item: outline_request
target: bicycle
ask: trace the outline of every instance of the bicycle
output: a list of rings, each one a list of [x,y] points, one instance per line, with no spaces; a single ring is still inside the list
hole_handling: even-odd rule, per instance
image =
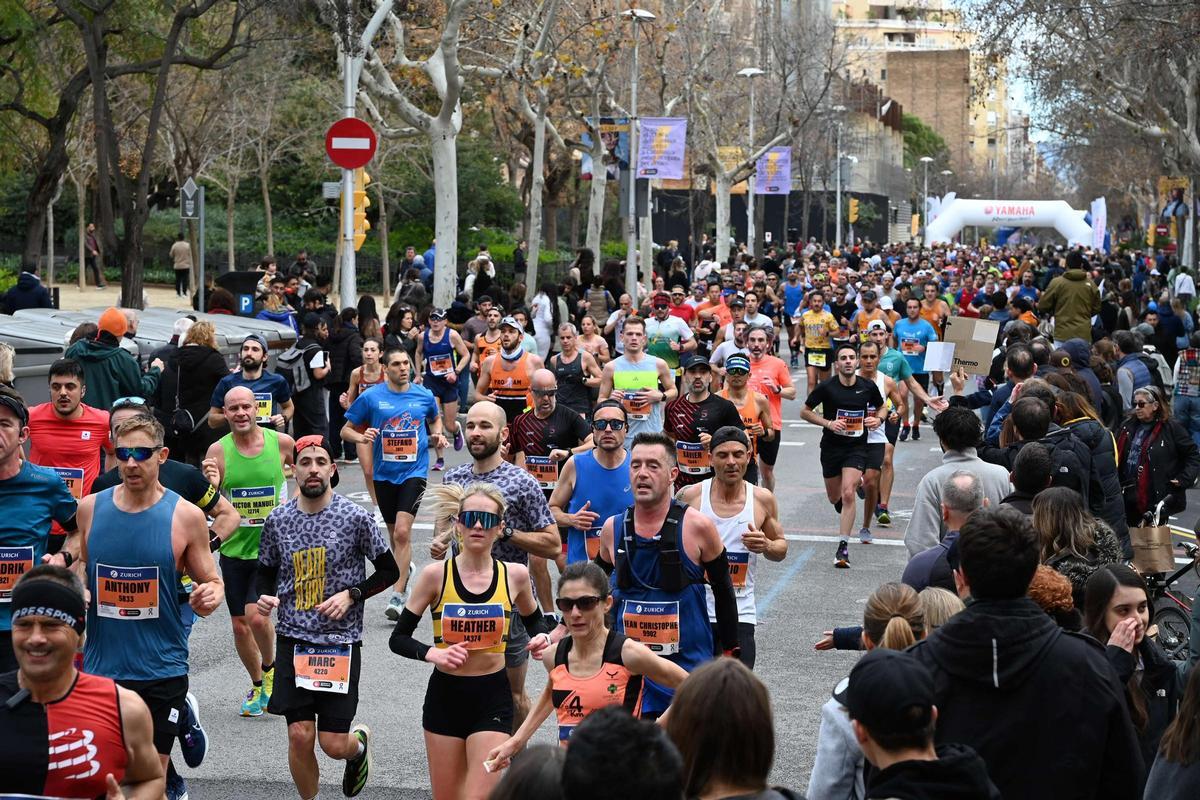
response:
[[[1188,652],[1192,605],[1195,600],[1173,585],[1190,571],[1195,571],[1200,578],[1200,563],[1197,559],[1200,547],[1189,543],[1178,544],[1192,561],[1170,574],[1154,573],[1144,575],[1152,605],[1152,622],[1158,629],[1158,641],[1168,656],[1174,659],[1186,658]]]

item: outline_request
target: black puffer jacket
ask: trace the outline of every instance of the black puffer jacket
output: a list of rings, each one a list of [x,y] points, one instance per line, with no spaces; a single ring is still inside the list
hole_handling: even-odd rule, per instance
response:
[[[218,382],[230,372],[222,353],[202,344],[179,346],[165,361],[166,366],[154,400],[157,416],[166,426],[174,412],[177,386],[179,394],[180,407],[189,411],[198,424],[209,410],[212,395]]]
[[[1137,473],[1126,476],[1126,465],[1130,455],[1129,451],[1139,423],[1132,415],[1122,425],[1117,435],[1118,453],[1118,472],[1122,485],[1128,525],[1138,525],[1143,515],[1165,499],[1164,514],[1175,514],[1187,507],[1186,490],[1194,485],[1200,472],[1200,452],[1187,430],[1175,419],[1156,423],[1150,434],[1145,458]]]
[[[327,344],[330,355],[330,369],[327,375],[327,384],[337,386],[348,384],[351,372],[362,363],[362,352],[363,339],[356,326],[342,323],[337,327],[330,326],[330,334]]]
[[[1108,524],[1119,541],[1126,556],[1132,558],[1118,472],[1115,439],[1111,432],[1096,420],[1085,417],[1065,422],[1064,426],[1088,446],[1092,454],[1088,497],[1090,513]]]

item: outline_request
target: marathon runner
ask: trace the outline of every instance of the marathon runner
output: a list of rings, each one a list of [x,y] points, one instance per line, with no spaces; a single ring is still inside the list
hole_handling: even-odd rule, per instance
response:
[[[371,732],[365,724],[352,724],[358,705],[365,600],[383,591],[399,577],[400,570],[373,517],[361,507],[332,491],[339,481],[331,447],[320,435],[303,437],[295,444],[294,457],[298,495],[271,512],[262,528],[257,579],[257,612],[265,618],[278,611],[279,680],[268,707],[270,714],[284,716],[288,727],[288,763],[300,798],[315,798],[319,791],[319,768],[314,751],[317,742],[328,757],[346,762],[341,788],[346,797],[355,797],[364,788],[371,768]],[[371,561],[375,572],[367,578],[364,562]]]
[[[939,341],[939,334],[931,324],[921,316],[922,302],[914,297],[906,301],[906,318],[900,320],[895,323],[893,330],[898,349],[907,362],[914,379],[927,394],[929,388],[930,374],[925,368],[925,354],[929,342]],[[918,396],[913,398],[912,413],[911,438],[917,442],[920,438],[920,423],[922,418],[924,405]],[[899,441],[907,440],[910,433],[910,425],[907,417],[902,417]]]
[[[786,281],[783,286],[783,306],[782,311],[783,321],[790,345],[790,367],[799,367],[798,359],[799,351],[797,345],[798,340],[796,327],[800,323],[796,318],[801,316],[801,308],[804,301],[805,287],[799,280],[801,274],[799,270],[794,267],[788,270]]]
[[[546,641],[545,620],[536,603],[526,567],[497,558],[496,551],[512,538],[512,514],[502,490],[481,474],[465,485],[450,481],[457,468],[447,473],[445,483],[430,489],[436,505],[436,525],[460,542],[458,555],[423,567],[389,643],[394,654],[434,664],[424,702],[422,721],[433,797],[442,798],[485,798],[501,777],[498,771],[485,762],[493,748],[503,743],[529,712],[515,707],[511,674],[506,678],[504,666],[515,635],[528,642],[528,632]],[[467,420],[467,434],[474,456],[482,439],[479,418],[472,419],[479,405],[485,405],[486,419],[492,423],[487,436],[488,447],[499,447],[499,430],[491,431],[502,419],[502,410],[490,402],[473,406]],[[417,641],[412,635],[426,609],[431,613],[434,646]],[[501,460],[495,467],[515,467]]]
[[[550,358],[549,368],[557,379],[558,392],[557,399],[561,405],[585,418],[589,415],[592,405],[592,392],[598,389],[602,374],[601,368],[592,354],[580,348],[576,329],[572,323],[563,323],[558,327],[559,344],[561,351]]]
[[[814,387],[821,381],[829,378],[833,360],[829,336],[839,333],[839,325],[833,314],[825,309],[825,294],[819,289],[815,289],[809,294],[808,302],[809,307],[799,316],[791,342],[791,347],[794,353],[803,336],[803,351],[805,355],[807,386]]]
[[[28,411],[21,396],[8,386],[0,385],[0,508],[4,509],[0,516],[0,673],[18,669],[13,653],[10,617],[12,591],[17,580],[37,564],[46,562],[68,567],[78,556],[79,547],[75,519],[77,502],[61,479],[53,470],[33,464],[23,459],[22,446],[28,438]],[[51,522],[57,522],[65,531],[64,535],[51,534]],[[58,554],[53,560],[46,557],[51,553]]]
[[[851,319],[852,327],[857,335],[852,342],[856,345],[868,338],[868,325],[874,321],[882,321],[890,330],[891,324],[886,312],[878,306],[876,291],[868,289],[860,293],[861,306]]]
[[[862,484],[862,496],[864,500],[863,525],[859,532],[860,542],[868,545],[873,541],[870,529],[871,520],[875,515],[880,495],[880,478],[884,463],[891,461],[897,427],[905,412],[905,401],[895,381],[878,370],[879,356],[879,346],[873,338],[859,345],[859,376],[875,383],[884,400],[887,411],[884,424],[868,431],[867,436],[868,453]],[[874,414],[876,408],[868,407],[867,414]]]
[[[492,548],[494,557],[505,562],[527,566],[531,555],[553,560],[561,551],[561,538],[543,492],[536,479],[525,470],[503,459],[501,452],[501,444],[509,438],[509,429],[504,423],[504,412],[496,403],[480,401],[471,407],[466,420],[467,445],[473,461],[445,472],[444,483],[462,486],[478,483],[490,484],[498,489],[504,501],[503,527]],[[518,618],[514,617],[509,633],[504,659],[515,710],[515,728],[525,720],[530,702],[525,688],[528,654],[526,649],[530,636]],[[446,554],[454,527],[439,527],[431,546],[431,556],[440,561]]]
[[[788,367],[782,360],[769,354],[771,339],[767,329],[751,327],[747,335],[747,343],[750,354],[750,369],[749,388],[767,397],[770,408],[772,429],[778,433],[773,437],[764,437],[758,441],[759,472],[763,486],[770,491],[775,491],[774,466],[777,460],[782,436],[782,421],[781,404],[784,399],[790,400],[796,398],[796,390]]]
[[[394,621],[399,619],[407,593],[410,576],[415,569],[412,559],[411,529],[426,487],[429,443],[446,445],[436,399],[427,388],[410,383],[411,362],[407,352],[397,346],[384,352],[386,382],[360,395],[346,412],[347,422],[340,434],[345,441],[371,444],[374,467],[373,480],[378,506],[387,528],[397,564],[403,565],[385,610],[385,617]]]
[[[646,337],[645,323],[640,317],[632,316],[625,321],[622,337],[624,345],[624,353],[605,365],[599,392],[599,400],[617,399],[623,403],[628,414],[628,427],[631,434],[643,432],[662,432],[664,405],[677,397],[674,378],[665,361],[645,353]]]
[[[383,339],[372,337],[365,340],[362,347],[363,363],[352,370],[347,391],[339,398],[343,409],[348,409],[363,392],[386,381],[386,372],[382,363],[384,344]],[[357,458],[373,505],[378,506],[373,480],[373,451],[370,443],[356,443]]]
[[[194,585],[188,599],[194,613],[206,618],[224,598],[224,585],[209,550],[209,535],[204,513],[158,482],[159,467],[168,455],[163,447],[163,428],[157,420],[134,416],[116,427],[115,452],[123,483],[79,501],[79,524],[82,535],[80,561],[84,561],[91,600],[84,651],[84,672],[108,677],[137,693],[151,710],[154,745],[165,771],[186,701],[188,660],[187,632],[178,601],[182,573],[189,574]]]
[[[236,650],[252,682],[241,706],[240,715],[247,717],[262,716],[273,690],[275,657],[275,634],[270,618],[255,613],[258,595],[255,579],[262,526],[269,513],[285,501],[294,445],[291,436],[256,424],[256,399],[248,387],[241,386],[228,390],[222,410],[232,430],[208,448],[202,467],[207,479],[227,496],[241,519],[238,528],[219,544],[221,570],[224,581]]]
[[[692,329],[685,320],[671,313],[671,297],[665,292],[657,292],[652,299],[652,316],[645,320],[646,345],[644,349],[647,354],[664,360],[673,377],[678,377],[681,358],[687,353],[695,350],[698,344]]]
[[[475,337],[472,343],[472,355],[470,371],[477,382],[482,363],[490,357],[499,353],[502,347],[501,333],[499,327],[503,314],[502,309],[494,306],[489,308],[484,315],[486,322],[486,329]]]
[[[240,351],[240,369],[221,379],[215,388],[210,403],[208,422],[210,428],[220,429],[227,424],[224,414],[224,401],[230,389],[239,386],[249,387],[256,401],[256,421],[260,425],[273,427],[276,431],[286,431],[288,424],[295,412],[290,385],[284,376],[265,370],[268,348],[265,338],[256,332],[245,336]]]
[[[745,477],[750,483],[757,485],[759,473],[758,462],[759,442],[779,437],[782,433],[774,428],[770,405],[767,397],[749,387],[751,364],[748,354],[735,354],[728,357],[724,363],[725,386],[718,394],[735,405],[738,411],[744,429],[749,436],[751,445],[750,460]]]
[[[100,471],[102,452],[111,452],[108,412],[82,403],[86,389],[83,366],[73,359],[59,359],[51,364],[49,371],[50,402],[29,408],[29,460],[35,464],[53,469],[61,477],[77,501],[87,494]]]
[[[858,358],[856,348],[844,343],[835,350],[835,376],[821,383],[810,393],[801,410],[801,419],[825,429],[820,443],[822,471],[828,499],[840,516],[839,529],[840,540],[835,557],[835,565],[840,568],[849,568],[848,538],[856,517],[856,492],[867,466],[868,450],[866,433],[882,425],[887,413],[883,398],[874,382],[857,376]],[[819,404],[824,414],[818,415],[813,409]]]
[[[749,356],[749,351],[746,346],[746,337],[749,326],[744,320],[734,324],[734,334],[731,339],[727,339],[712,350],[709,361],[721,381],[724,376],[724,365],[729,356],[738,353]]]
[[[107,678],[80,672],[74,664],[85,630],[86,607],[83,588],[77,576],[63,567],[39,564],[23,576],[13,589],[11,600],[14,643],[19,670],[0,675],[0,790],[10,797],[22,795],[64,798],[127,798],[131,800],[157,800],[164,795],[163,770],[154,747],[150,710],[138,695]]]
[[[715,649],[712,630],[708,622],[703,582],[706,575],[715,593],[719,647],[726,655],[738,656],[737,608],[724,545],[712,521],[672,500],[670,488],[675,476],[674,444],[662,433],[641,433],[634,439],[630,464],[634,504],[604,522],[598,561],[602,567],[611,564],[614,605],[614,630],[644,644],[688,671],[711,658]],[[667,709],[673,690],[646,679],[641,715],[655,720]]]
[[[447,328],[447,314],[443,309],[435,308],[430,311],[428,327],[418,341],[416,357],[417,375],[416,382],[432,392],[441,405],[443,422],[447,433],[452,434],[455,450],[461,450],[464,442],[457,420],[459,392],[458,382],[466,379],[463,374],[467,372],[470,362],[470,352],[457,332]],[[437,457],[433,469],[440,472],[444,467],[443,448],[435,446]]]
[[[556,714],[559,744],[567,747],[572,732],[589,714],[609,706],[622,706],[635,716],[640,714],[643,678],[648,678],[671,690],[676,689],[687,676],[687,672],[672,662],[657,655],[644,645],[612,630],[606,624],[606,619],[613,606],[608,577],[595,563],[583,562],[570,565],[560,578],[556,605],[561,611],[568,634],[553,648],[547,648],[541,657],[548,674],[547,684],[523,725],[504,743],[490,751],[487,757],[494,771],[507,767],[512,757],[523,749],[552,712]]]
[[[540,356],[525,351],[523,346],[524,330],[513,316],[505,316],[500,324],[502,350],[482,362],[476,391],[478,396],[494,402],[504,410],[507,424],[511,424],[516,417],[533,405],[530,383],[533,372],[545,365]]]
[[[549,500],[549,506],[558,525],[567,531],[565,549],[566,565],[593,560],[599,552],[600,530],[604,520],[626,508],[631,502],[629,479],[629,452],[624,446],[626,438],[626,411],[619,401],[609,400],[598,404],[593,412],[592,425],[594,449],[583,452],[565,462],[560,472],[557,484]]]
[[[698,354],[691,354],[684,361],[684,388],[686,393],[668,404],[665,410],[663,432],[673,439],[675,443],[678,472],[674,482],[674,491],[699,482],[712,475],[710,440],[716,430],[726,426],[743,427],[738,408],[730,401],[711,392],[712,370],[708,360]]]
[[[738,641],[741,661],[753,669],[756,657],[755,629],[757,621],[754,589],[758,554],[776,563],[786,558],[788,547],[780,521],[777,503],[773,493],[745,481],[744,476],[751,460],[750,441],[739,425],[719,428],[712,437],[714,476],[680,491],[675,499],[711,519],[724,543],[738,610]],[[711,590],[706,590],[709,620],[713,627],[714,640],[719,641],[715,603]],[[714,655],[721,655],[714,647]]]
[[[936,280],[930,280],[923,285],[920,316],[932,326],[940,339],[944,339],[946,323],[951,313],[949,305],[939,297],[940,285]],[[944,376],[942,372],[933,372],[931,376],[934,385],[939,395],[944,395]]]
[[[580,330],[578,344],[580,349],[592,355],[598,366],[602,367],[609,359],[609,350],[607,341],[599,333],[596,321],[593,317],[585,315],[580,320]]]

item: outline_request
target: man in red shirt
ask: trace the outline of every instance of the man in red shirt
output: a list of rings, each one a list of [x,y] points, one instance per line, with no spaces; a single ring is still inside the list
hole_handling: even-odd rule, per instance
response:
[[[751,390],[767,397],[774,429],[780,433],[771,440],[763,439],[759,441],[760,474],[763,487],[773,492],[775,487],[773,469],[777,459],[782,435],[782,424],[781,405],[783,399],[794,399],[796,395],[789,368],[782,359],[769,355],[770,335],[764,327],[752,327],[747,336],[747,347],[750,353],[751,374],[748,384]]]
[[[669,314],[681,319],[690,326],[694,328],[694,322],[696,315],[696,310],[686,302],[687,296],[683,287],[676,285],[671,288],[670,297],[671,304],[669,310]]]
[[[54,361],[49,370],[50,401],[29,409],[30,462],[56,470],[77,500],[89,494],[92,483],[100,473],[102,451],[112,453],[109,430],[109,412],[82,404],[82,399],[86,389],[83,366],[74,359],[66,358]]]

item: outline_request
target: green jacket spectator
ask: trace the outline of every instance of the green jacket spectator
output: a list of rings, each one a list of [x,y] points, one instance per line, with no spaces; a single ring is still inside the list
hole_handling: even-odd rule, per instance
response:
[[[92,407],[108,410],[117,398],[128,396],[152,398],[158,385],[161,373],[158,359],[145,375],[140,370],[134,357],[120,347],[119,341],[128,326],[124,315],[111,307],[102,314],[99,321],[100,330],[95,339],[80,339],[66,351],[65,356],[79,361],[83,366],[85,377],[85,402]]]
[[[1038,301],[1038,313],[1044,317],[1053,316],[1055,321],[1054,340],[1060,342],[1075,338],[1091,342],[1091,317],[1100,312],[1101,302],[1098,289],[1082,268],[1072,268],[1054,279]]]

